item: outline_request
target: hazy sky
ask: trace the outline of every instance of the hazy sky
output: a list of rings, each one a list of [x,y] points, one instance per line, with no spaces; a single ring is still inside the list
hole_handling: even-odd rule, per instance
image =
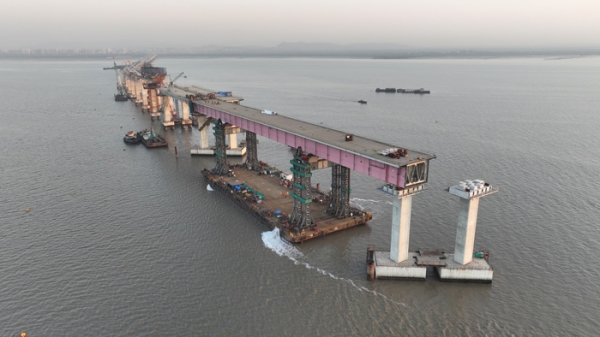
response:
[[[4,0],[0,14],[0,48],[138,47],[224,45],[251,45],[274,46],[281,42],[386,43],[395,43],[415,47],[465,48],[518,47],[600,47],[600,0],[363,0],[225,0],[221,1],[181,0]]]

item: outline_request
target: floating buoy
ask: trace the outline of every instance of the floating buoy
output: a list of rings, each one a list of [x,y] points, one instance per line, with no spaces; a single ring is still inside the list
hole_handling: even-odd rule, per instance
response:
[[[26,212],[30,212],[30,208],[26,208],[25,211]]]
[[[22,332],[20,335],[20,337],[26,337],[26,332]]]

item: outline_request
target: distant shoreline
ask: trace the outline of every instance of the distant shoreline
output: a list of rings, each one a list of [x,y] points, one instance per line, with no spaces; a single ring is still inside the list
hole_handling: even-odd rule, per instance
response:
[[[413,52],[384,51],[329,52],[311,51],[287,52],[283,53],[269,52],[222,52],[218,51],[210,52],[173,52],[157,53],[158,57],[171,58],[195,58],[202,59],[225,58],[271,58],[275,59],[292,58],[352,59],[398,60],[421,59],[499,59],[522,58],[541,58],[547,60],[560,60],[600,56],[600,50],[532,51],[501,52],[487,51],[435,51]],[[0,59],[35,59],[58,60],[65,59],[112,60],[113,56],[118,60],[125,60],[136,59],[155,52],[149,51],[147,52],[139,52],[118,54],[32,54],[0,53]]]

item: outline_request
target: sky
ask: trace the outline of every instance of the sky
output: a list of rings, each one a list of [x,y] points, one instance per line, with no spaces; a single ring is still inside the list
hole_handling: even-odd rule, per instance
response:
[[[388,43],[399,44],[414,48],[600,48],[600,0],[350,0],[238,0],[216,1],[188,0],[3,0],[0,13],[0,49],[41,48],[132,48],[218,45],[227,46],[253,45],[271,47],[283,42],[332,43],[344,44],[359,43]]]

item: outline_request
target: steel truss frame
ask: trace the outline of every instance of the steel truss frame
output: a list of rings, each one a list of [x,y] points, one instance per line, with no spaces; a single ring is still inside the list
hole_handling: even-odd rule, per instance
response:
[[[296,230],[298,232],[315,224],[314,219],[310,213],[310,204],[312,201],[312,195],[310,190],[312,173],[310,164],[302,158],[303,154],[301,147],[297,147],[294,159],[289,162],[294,166],[290,168],[293,174],[293,191],[291,195],[294,199],[294,205],[290,221],[291,224]]]
[[[349,216],[350,210],[349,199],[350,201],[350,169],[338,164],[334,164],[332,167],[331,200],[327,212],[341,219]]]
[[[246,161],[245,163],[247,168],[251,170],[260,170],[260,164],[258,159],[257,144],[256,133],[246,130]]]
[[[225,124],[219,119],[214,122],[215,127],[213,127],[215,139],[215,147],[216,163],[215,168],[211,171],[217,175],[226,175],[229,170],[229,165],[227,159],[226,151],[225,132]]]

